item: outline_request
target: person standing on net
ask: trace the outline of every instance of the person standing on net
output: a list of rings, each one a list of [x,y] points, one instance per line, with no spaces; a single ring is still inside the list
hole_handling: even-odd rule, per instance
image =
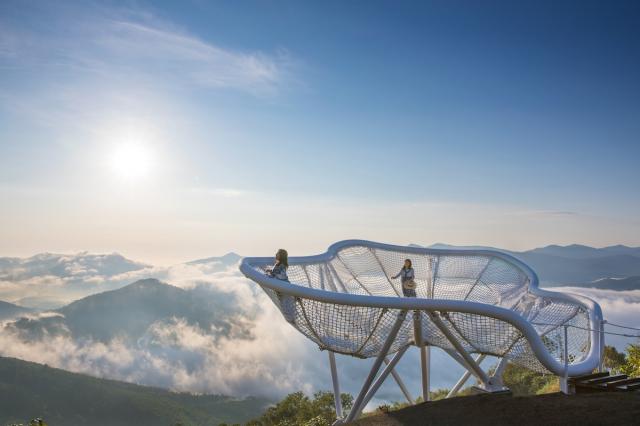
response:
[[[396,279],[400,276],[401,280],[403,293],[405,297],[416,297],[416,292],[415,273],[412,267],[412,263],[410,259],[405,259],[404,264],[402,268],[399,273],[390,278],[392,279]]]

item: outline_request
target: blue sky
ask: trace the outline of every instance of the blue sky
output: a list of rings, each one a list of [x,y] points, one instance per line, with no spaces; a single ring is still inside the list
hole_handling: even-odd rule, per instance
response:
[[[26,255],[41,251],[119,251],[144,260],[168,262],[236,250],[244,254],[260,254],[282,245],[297,253],[319,251],[336,239],[357,237],[401,243],[489,244],[518,250],[551,243],[617,244],[640,245],[639,161],[640,155],[640,6],[635,2],[218,2],[39,2],[5,1],[0,6],[0,198],[0,250],[7,255]]]

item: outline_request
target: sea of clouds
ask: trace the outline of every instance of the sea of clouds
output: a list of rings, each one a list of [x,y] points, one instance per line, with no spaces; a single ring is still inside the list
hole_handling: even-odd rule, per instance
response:
[[[605,320],[613,324],[623,325],[640,329],[640,290],[625,291],[605,290],[592,288],[570,287],[557,287],[552,290],[579,294],[588,297],[597,302],[601,306]],[[631,343],[640,343],[640,339],[636,339],[610,334],[605,335],[605,344],[614,346],[619,350],[623,350]],[[605,325],[605,331],[613,333],[635,335],[640,335],[640,331],[624,329],[610,325]]]
[[[28,339],[5,323],[0,325],[0,356],[13,357],[96,376],[184,391],[242,396],[255,395],[277,399],[290,392],[301,390],[307,393],[331,389],[327,356],[286,322],[268,297],[253,283],[242,276],[237,267],[237,258],[224,260],[218,259],[161,268],[140,264],[128,271],[110,275],[105,269],[87,267],[87,259],[83,260],[83,268],[70,267],[54,286],[61,298],[70,298],[62,290],[67,282],[77,292],[80,273],[90,278],[86,291],[92,293],[119,287],[143,278],[153,277],[187,290],[199,288],[200,293],[223,299],[247,333],[219,333],[207,331],[180,318],[170,318],[154,323],[135,344],[117,338],[107,342],[71,338],[71,333],[54,333]],[[606,318],[613,322],[639,326],[640,291],[621,292],[579,288],[564,288],[556,290],[576,292],[592,298],[601,304]],[[373,361],[337,356],[343,391],[357,393]],[[432,389],[450,387],[464,371],[442,351],[435,348],[432,352]],[[418,350],[412,347],[397,368],[415,397],[420,393]],[[381,389],[375,402],[402,400],[402,394],[390,379]],[[623,349],[631,339],[610,338],[607,342]],[[26,274],[29,290],[39,282],[36,277]],[[45,312],[31,315],[33,319],[59,314]],[[96,275],[105,278],[101,285]],[[201,293],[206,287],[210,293]],[[485,367],[492,363],[487,359]]]

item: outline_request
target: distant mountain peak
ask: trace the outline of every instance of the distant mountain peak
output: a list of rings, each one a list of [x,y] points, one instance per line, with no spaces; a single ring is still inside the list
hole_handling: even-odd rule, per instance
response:
[[[169,284],[164,283],[159,280],[155,278],[144,278],[146,279],[141,279],[134,282],[122,288],[117,290],[112,291],[118,291],[122,289],[133,288],[145,288],[158,287],[169,286]]]
[[[566,246],[568,248],[585,249],[596,249],[593,247],[581,244],[571,244]]]
[[[596,248],[582,244],[578,244],[574,243],[574,244],[565,245],[553,244],[535,248],[529,251],[555,250],[570,250],[574,249],[587,250],[597,250]]]
[[[69,309],[76,309],[80,306],[110,299],[111,298],[117,298],[128,297],[126,298],[137,297],[135,294],[151,290],[166,290],[178,292],[183,292],[184,290],[166,283],[154,278],[144,278],[136,281],[130,284],[120,288],[90,295],[75,301],[59,309],[62,312]],[[146,297],[144,294],[140,297]]]
[[[14,307],[12,308],[22,309],[26,311],[30,310],[29,308],[21,306],[15,303],[8,302],[0,300],[0,307]]]
[[[88,296],[85,298],[79,300],[100,298],[103,296],[112,295],[110,296],[129,294],[133,292],[137,293],[142,292],[165,293],[172,294],[185,292],[185,290],[179,287],[175,286],[154,278],[144,278],[136,281],[130,284],[120,288],[99,293]]]
[[[0,320],[4,320],[7,319],[31,312],[33,310],[12,303],[0,301]]]
[[[207,264],[217,262],[219,262],[225,265],[232,265],[238,262],[242,259],[242,256],[234,252],[230,252],[222,256],[217,257],[215,256],[186,262],[186,264],[190,265]]]
[[[603,248],[603,250],[614,251],[618,252],[636,251],[640,251],[640,246],[630,246],[619,244],[615,245],[609,246]]]
[[[227,253],[220,258],[224,259],[234,259],[239,260],[242,256],[234,252],[231,252]]]

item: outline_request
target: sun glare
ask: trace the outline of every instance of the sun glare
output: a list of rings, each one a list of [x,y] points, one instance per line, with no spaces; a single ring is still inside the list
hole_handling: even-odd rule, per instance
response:
[[[149,150],[143,146],[134,144],[124,144],[117,147],[113,153],[111,159],[111,166],[114,173],[119,177],[123,179],[130,180],[142,179],[148,176],[152,167],[152,156]]]

